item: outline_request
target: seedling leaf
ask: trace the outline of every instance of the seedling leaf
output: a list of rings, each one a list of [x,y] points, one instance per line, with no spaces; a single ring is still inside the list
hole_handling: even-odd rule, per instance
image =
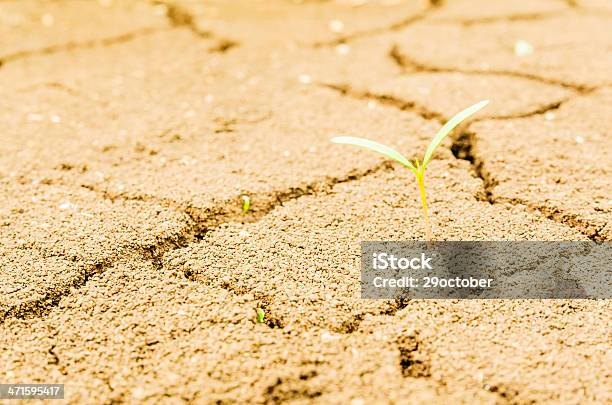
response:
[[[362,138],[354,137],[347,137],[343,136],[341,137],[335,137],[331,139],[332,142],[340,144],[348,144],[365,148],[382,154],[396,161],[415,172],[416,168],[410,163],[408,159],[398,152],[391,148],[377,142]]]
[[[352,137],[336,137],[331,139],[332,142],[342,144],[348,144],[365,148],[384,155],[398,162],[408,168],[415,174],[422,200],[423,214],[426,227],[426,236],[428,243],[434,239],[428,214],[427,200],[425,186],[425,169],[432,157],[435,150],[446,136],[461,122],[487,105],[489,101],[485,100],[471,106],[452,117],[437,133],[430,143],[426,151],[422,163],[416,158],[414,165],[407,160],[402,154],[389,147],[373,141],[362,138]]]
[[[454,116],[447,122],[444,125],[437,133],[430,143],[425,153],[423,160],[423,170],[427,166],[435,150],[446,136],[459,124],[467,118],[486,106],[489,102],[489,100],[484,100],[471,106],[460,112]]]
[[[251,206],[251,202],[250,197],[246,196],[248,195],[243,195],[242,198],[243,203],[242,208],[243,214],[245,214],[249,212]]]
[[[257,318],[257,323],[262,323],[264,322],[265,314],[264,310],[261,308],[257,308],[256,312]]]

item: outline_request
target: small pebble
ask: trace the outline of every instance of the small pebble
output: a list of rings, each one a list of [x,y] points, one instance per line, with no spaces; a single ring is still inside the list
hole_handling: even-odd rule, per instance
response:
[[[59,205],[59,209],[64,210],[68,209],[72,209],[76,207],[76,206],[69,202],[63,202]]]
[[[555,114],[551,112],[547,112],[546,114],[545,112],[545,118],[547,121],[551,121],[555,118]]]
[[[312,82],[312,78],[309,75],[305,74],[300,74],[298,78],[299,82],[303,84],[309,84]]]
[[[344,29],[344,24],[342,21],[338,20],[333,20],[329,22],[329,28],[332,32],[337,33],[339,33],[343,31]]]
[[[584,143],[584,138],[580,136],[576,136],[575,139],[576,143],[580,144]]]
[[[325,331],[321,333],[321,340],[324,341],[330,341],[335,340],[340,338],[337,336],[335,336],[326,331]]]
[[[524,40],[520,40],[515,43],[514,48],[515,55],[519,56],[520,57],[528,56],[532,54],[533,54],[534,49],[532,45],[526,41]]]
[[[335,47],[336,53],[338,53],[340,55],[347,55],[350,51],[350,46],[346,44],[340,44]]]

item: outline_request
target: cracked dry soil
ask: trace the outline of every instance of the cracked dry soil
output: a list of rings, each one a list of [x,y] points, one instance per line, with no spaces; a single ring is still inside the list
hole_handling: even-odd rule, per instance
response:
[[[459,403],[521,404],[534,403],[611,403],[610,300],[361,300],[359,285],[359,243],[363,240],[419,240],[425,235],[412,175],[383,159],[360,150],[331,146],[329,138],[339,134],[369,137],[394,146],[412,158],[451,115],[478,100],[491,99],[493,103],[445,140],[432,161],[427,185],[435,236],[448,240],[590,240],[607,243],[611,240],[612,187],[610,126],[612,6],[605,0],[494,1],[482,0],[349,1],[55,1],[0,1],[0,380],[4,383],[63,383],[68,403]],[[530,54],[515,51],[517,40],[531,44]],[[246,194],[253,207],[244,215],[241,204]],[[264,309],[264,323],[256,322],[256,309]]]

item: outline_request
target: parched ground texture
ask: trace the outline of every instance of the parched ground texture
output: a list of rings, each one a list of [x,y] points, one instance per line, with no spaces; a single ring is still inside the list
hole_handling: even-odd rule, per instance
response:
[[[528,403],[612,403],[611,309],[609,300],[438,300],[362,301],[359,292],[359,243],[363,240],[420,240],[425,236],[413,174],[375,155],[328,142],[335,135],[363,136],[393,145],[413,158],[448,117],[481,99],[491,99],[491,104],[445,141],[428,170],[427,184],[436,238],[448,240],[612,240],[612,185],[610,116],[612,104],[612,2],[605,0],[463,0],[429,1],[358,0],[64,1],[0,0],[0,383],[65,383],[67,403],[448,403],[524,404]],[[251,198],[251,211],[242,213],[242,196]],[[265,323],[256,323],[256,308],[265,310]]]

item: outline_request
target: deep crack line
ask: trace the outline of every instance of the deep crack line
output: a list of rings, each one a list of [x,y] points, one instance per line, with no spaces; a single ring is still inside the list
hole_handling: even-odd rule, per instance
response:
[[[469,129],[469,122],[452,138],[453,142],[451,148],[452,153],[456,158],[468,161],[471,165],[474,172],[482,181],[482,194],[476,197],[481,200],[487,201],[491,204],[508,204],[516,206],[520,205],[532,211],[539,213],[548,219],[576,230],[595,242],[601,242],[607,240],[600,232],[608,225],[599,226],[584,219],[573,213],[565,211],[559,207],[541,204],[523,199],[506,197],[501,195],[496,195],[494,192],[495,187],[499,184],[498,180],[487,170],[485,160],[479,156],[477,146],[477,134]]]
[[[341,94],[355,99],[376,101],[384,105],[390,106],[402,111],[407,111],[415,113],[427,120],[434,120],[443,123],[447,120],[441,113],[430,110],[414,101],[410,100],[401,99],[392,95],[375,93],[368,91],[358,91],[345,84],[317,83],[321,86],[335,91]]]
[[[443,124],[450,118],[439,112],[427,108],[427,107],[412,100],[408,100],[384,93],[376,93],[366,90],[357,90],[346,84],[322,83],[317,83],[322,87],[333,90],[345,96],[360,100],[369,100],[376,101],[384,105],[390,106],[399,110],[404,111],[412,112],[420,116],[426,120],[434,120]],[[566,97],[525,111],[502,115],[483,116],[474,118],[469,122],[476,122],[488,120],[507,120],[531,117],[559,109],[565,103],[573,99],[573,97]]]
[[[487,171],[484,160],[479,157],[476,149],[477,141],[477,134],[469,130],[469,126],[476,122],[487,120],[501,120],[523,118],[540,115],[559,108],[574,97],[570,97],[540,106],[530,111],[514,114],[476,118],[457,127],[451,135],[452,144],[451,151],[457,159],[466,160],[470,163],[475,174],[482,182],[482,192],[475,196],[478,200],[487,202],[491,204],[508,203],[515,205],[522,205],[543,215],[551,220],[569,227],[578,231],[594,241],[605,240],[601,233],[605,227],[598,226],[580,218],[571,213],[564,212],[558,208],[536,204],[526,201],[508,198],[501,196],[495,196],[493,192],[498,183],[494,176]],[[358,91],[351,89],[348,85],[319,83],[319,85],[336,91],[345,96],[357,99],[374,100],[402,111],[407,111],[415,113],[427,120],[435,120],[443,124],[447,119],[441,113],[429,110],[413,101],[406,100],[384,94],[375,94],[368,91]],[[581,97],[578,93],[575,97]]]
[[[524,199],[514,198],[510,198],[502,196],[493,196],[494,203],[507,203],[515,206],[519,205],[523,206],[532,211],[538,212],[551,220],[577,230],[589,238],[592,242],[603,242],[607,240],[600,232],[607,227],[608,223],[598,226],[584,219],[573,213],[565,211],[559,207],[535,203]]]
[[[389,32],[398,31],[425,19],[436,9],[440,7],[443,3],[442,1],[430,0],[429,5],[425,9],[386,26],[378,27],[355,32],[354,33],[341,36],[333,40],[327,41],[317,42],[312,45],[315,48],[334,46],[352,41],[364,37],[380,35]]]
[[[465,69],[453,67],[451,68],[426,64],[418,61],[401,52],[397,45],[393,45],[389,53],[390,58],[401,68],[407,72],[445,73],[459,73],[469,75],[487,75],[513,77],[530,80],[545,84],[561,87],[572,90],[581,94],[588,94],[598,88],[580,84],[571,83],[556,79],[543,77],[535,74],[508,70],[491,70]]]
[[[538,115],[543,115],[549,112],[557,110],[564,104],[568,102],[575,97],[566,97],[559,100],[548,103],[529,111],[503,115],[485,116],[480,117],[475,119],[473,122],[483,121],[490,120],[508,120],[525,118],[532,117]]]
[[[199,242],[205,238],[206,233],[225,223],[240,222],[255,222],[286,202],[299,199],[304,196],[318,194],[330,194],[336,185],[359,180],[374,174],[392,170],[393,166],[390,161],[384,161],[376,165],[361,171],[351,171],[339,177],[329,177],[315,180],[288,189],[275,191],[264,194],[251,194],[252,199],[262,205],[248,215],[244,215],[239,204],[232,200],[222,202],[232,204],[230,209],[220,207],[203,209],[151,196],[123,194],[115,194],[89,186],[84,187],[99,193],[112,200],[117,199],[159,202],[162,206],[181,211],[187,216],[184,226],[172,235],[157,238],[154,244],[143,246],[120,246],[114,249],[114,253],[100,259],[94,264],[83,268],[83,270],[63,284],[41,294],[33,299],[15,304],[0,312],[0,325],[10,318],[22,319],[45,316],[58,306],[62,298],[83,288],[93,276],[100,274],[124,260],[135,259],[151,261],[154,266],[159,266],[164,255],[169,252]]]
[[[69,42],[61,44],[53,45],[41,48],[21,51],[0,57],[0,68],[9,63],[21,59],[39,55],[46,55],[69,51],[77,49],[82,49],[93,48],[99,46],[107,46],[127,42],[139,37],[169,30],[170,28],[164,27],[160,28],[156,27],[143,28],[143,29],[126,33],[111,37],[99,39],[94,39],[81,42]]]
[[[135,194],[127,192],[115,193],[89,185],[81,185],[81,187],[100,194],[112,201],[118,200],[150,202],[175,211],[186,214],[193,223],[192,230],[193,236],[201,238],[209,231],[224,223],[250,223],[259,221],[272,211],[288,202],[305,196],[319,194],[328,195],[336,185],[359,180],[377,173],[392,170],[393,166],[390,161],[386,160],[376,165],[360,171],[352,170],[341,176],[318,178],[309,182],[305,182],[283,190],[272,190],[267,192],[253,193],[245,190],[231,198],[216,202],[215,206],[202,208],[193,206],[188,202],[178,202],[170,199],[158,197],[146,194]],[[253,203],[247,215],[243,213],[241,196],[248,195]]]
[[[476,151],[476,134],[468,130],[468,125],[464,125],[456,129],[456,135],[452,137],[451,151],[454,157],[461,160],[465,160],[469,162],[475,175],[482,180],[482,192],[476,196],[477,199],[488,202],[493,205],[496,202],[493,197],[493,190],[498,183],[485,169],[484,162],[478,158]]]
[[[512,14],[496,16],[482,17],[459,19],[454,19],[450,18],[446,19],[438,19],[431,23],[438,24],[460,24],[466,27],[477,25],[490,24],[500,22],[509,22],[528,21],[541,20],[556,17],[563,13],[561,11],[557,11],[555,12],[527,13]]]
[[[338,37],[332,40],[317,42],[311,45],[317,48],[340,45],[365,37],[380,35],[390,32],[399,31],[424,20],[428,19],[431,14],[443,6],[444,1],[430,0],[429,5],[425,9],[386,26],[371,28]],[[528,21],[541,20],[558,16],[564,11],[556,11],[552,12],[530,13],[521,13],[497,16],[461,19],[441,19],[431,22],[435,24],[460,24],[467,27],[475,25],[496,23],[497,22],[507,22]]]
[[[165,14],[169,24],[175,28],[185,28],[192,32],[197,37],[207,39],[218,39],[218,44],[208,49],[212,53],[216,52],[223,53],[239,45],[239,43],[233,40],[226,38],[219,38],[210,31],[199,28],[195,18],[191,12],[183,7],[175,3],[159,0],[153,0],[152,4],[165,7]]]
[[[199,29],[192,14],[184,8],[172,2],[158,1],[153,1],[152,4],[165,7],[165,14],[169,24],[174,28],[184,27],[190,30],[195,35],[202,38],[212,38],[213,34],[209,31]]]
[[[146,36],[179,28],[187,28],[197,37],[206,39],[217,40],[219,43],[208,50],[212,53],[217,52],[223,53],[239,45],[238,43],[232,40],[224,38],[217,38],[212,32],[199,29],[196,24],[192,15],[184,9],[174,4],[161,1],[153,1],[152,4],[161,5],[166,6],[166,17],[168,21],[168,27],[148,27],[114,36],[83,41],[82,42],[72,41],[60,44],[52,45],[40,48],[20,51],[0,57],[0,69],[9,63],[22,59],[42,55],[49,55],[79,49],[84,49],[108,46],[128,42],[140,37]]]

